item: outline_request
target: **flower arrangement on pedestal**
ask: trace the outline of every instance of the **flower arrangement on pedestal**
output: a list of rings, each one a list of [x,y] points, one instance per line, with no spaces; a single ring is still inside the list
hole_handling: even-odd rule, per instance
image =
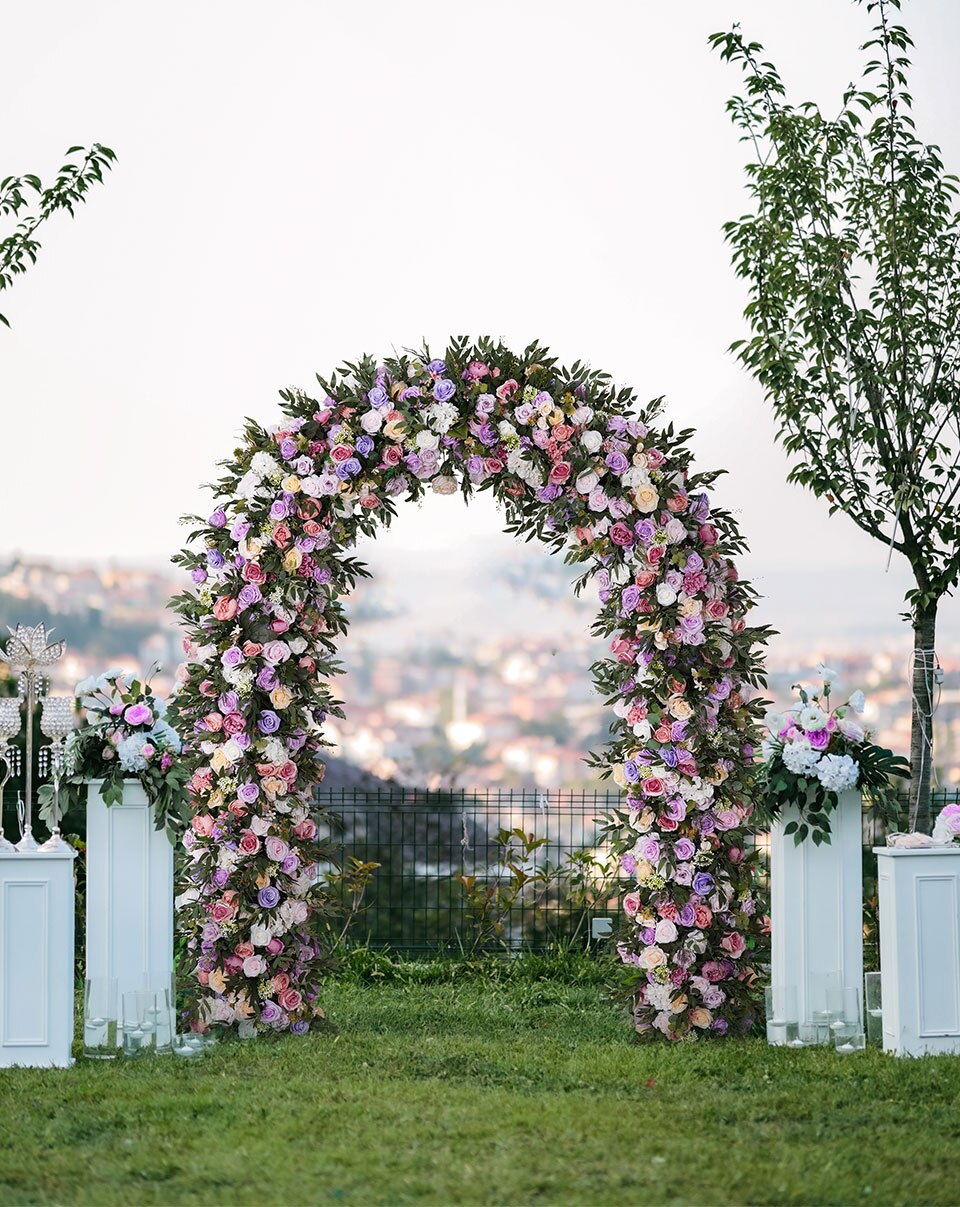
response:
[[[829,815],[837,806],[839,792],[858,788],[885,820],[896,821],[896,793],[890,778],[909,776],[909,765],[904,759],[870,741],[869,733],[857,718],[864,712],[865,694],[858,689],[842,704],[832,706],[830,698],[837,673],[820,664],[817,669],[822,681],[816,688],[795,684],[800,703],[783,712],[769,711],[764,718],[768,733],[761,746],[764,758],[763,797],[755,816],[758,821],[769,823],[777,819],[788,804],[797,806],[800,817],[787,823],[785,830],[798,845],[810,836],[815,844],[831,841]]]
[[[108,807],[122,801],[124,779],[137,779],[154,808],[157,829],[165,828],[173,841],[178,841],[183,832],[187,797],[186,784],[189,774],[180,757],[181,741],[174,727],[165,719],[166,705],[150,688],[149,674],[142,679],[130,678],[124,671],[116,668],[100,676],[91,676],[77,684],[76,691],[85,713],[83,724],[73,731],[66,741],[65,755],[67,774],[64,784],[67,810],[81,804],[87,780],[101,780],[100,793]],[[40,788],[41,817],[50,809],[50,789]]]
[[[328,714],[342,715],[326,681],[337,672],[336,643],[347,627],[341,600],[365,569],[347,550],[392,518],[399,500],[491,489],[505,509],[508,532],[542,541],[585,569],[575,589],[595,581],[602,601],[595,632],[611,639],[611,652],[591,667],[598,690],[615,706],[609,744],[589,762],[619,783],[626,796],[608,831],[630,883],[628,929],[619,948],[640,1034],[681,1038],[743,1030],[754,1019],[752,954],[760,937],[754,855],[744,851],[760,704],[747,698],[763,675],[758,649],[768,634],[743,619],[755,600],[730,559],[744,547],[732,517],[711,507],[707,491],[716,475],[692,473],[686,433],[652,429],[659,403],[637,414],[634,395],[578,363],[566,370],[536,344],[519,356],[489,341],[454,340],[441,359],[425,353],[350,365],[322,385],[319,401],[295,390],[282,392],[284,419],[269,430],[251,422],[216,487],[219,501],[209,518],[191,517],[194,544],[177,558],[190,572],[195,587],[175,601],[189,632],[175,710],[189,748],[193,818],[184,842],[190,854],[179,913],[203,1018],[235,1026],[243,1036],[271,1030],[308,1031],[317,1019],[333,898],[316,869],[331,862],[330,844],[321,840],[313,789],[324,775],[322,726]]]
[[[937,844],[949,845],[955,842],[960,842],[960,804],[948,804],[941,811],[937,817],[933,830],[932,837]]]

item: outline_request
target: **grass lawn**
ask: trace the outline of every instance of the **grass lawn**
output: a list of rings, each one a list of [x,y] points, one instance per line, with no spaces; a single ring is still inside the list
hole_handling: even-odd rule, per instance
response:
[[[79,1062],[71,1071],[0,1070],[0,1203],[176,1204],[475,1203],[666,1204],[958,1204],[960,1195],[960,1059],[895,1060],[875,1051],[841,1058],[828,1051],[777,1051],[754,1039],[678,1046],[635,1044],[622,1017],[596,984],[529,980],[504,983],[470,978],[439,983],[331,981],[326,1004],[337,1034],[222,1043],[196,1063],[161,1058],[139,1062]]]

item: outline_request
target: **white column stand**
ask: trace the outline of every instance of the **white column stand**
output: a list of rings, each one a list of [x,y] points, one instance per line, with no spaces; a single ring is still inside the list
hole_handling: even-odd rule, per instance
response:
[[[74,863],[76,852],[64,843],[58,850],[39,852],[0,851],[0,1067],[19,1065],[38,1067],[73,1065],[71,1050],[74,1033]]]
[[[829,816],[832,842],[816,846],[809,837],[797,847],[793,834],[784,834],[784,825],[799,818],[796,807],[787,808],[771,829],[771,876],[772,980],[775,985],[797,985],[800,1021],[810,1021],[813,1010],[823,1009],[825,1004],[813,1000],[818,979],[839,971],[842,986],[863,986],[862,805],[859,790],[840,792],[837,807]]]
[[[88,781],[87,816],[86,923],[86,975],[114,977],[118,982],[118,993],[143,987],[144,974],[168,974],[173,967],[173,848],[165,832],[154,829],[154,810],[138,780],[125,780],[123,801],[108,807],[100,794],[101,780]]]
[[[899,1055],[922,1055],[930,1053],[960,1053],[960,846],[915,849],[880,847],[874,849],[878,857],[883,1048]]]

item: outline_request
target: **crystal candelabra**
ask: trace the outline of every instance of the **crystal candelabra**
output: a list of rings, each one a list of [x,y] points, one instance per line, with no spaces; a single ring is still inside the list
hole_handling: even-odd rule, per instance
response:
[[[12,744],[21,729],[21,706],[19,698],[0,698],[0,762],[3,766],[3,772],[0,776],[0,851],[14,850],[13,846],[4,835],[3,828],[2,805],[4,791],[11,778],[20,774],[21,766],[20,748]]]
[[[13,736],[19,731],[19,715],[22,702],[26,707],[24,804],[17,809],[22,837],[15,847],[19,851],[34,851],[40,849],[32,834],[33,782],[34,758],[33,742],[34,720],[38,701],[44,701],[49,684],[41,672],[54,665],[63,655],[66,646],[63,641],[50,642],[45,627],[42,623],[33,627],[21,625],[9,630],[10,634],[5,651],[0,650],[0,660],[19,672],[18,697],[14,700],[0,701],[7,709],[2,716],[8,716],[7,729],[13,725],[11,704],[17,709],[17,728],[4,738],[0,719],[0,746],[7,751]],[[59,778],[63,767],[62,754],[63,739],[72,727],[72,701],[54,697],[48,720],[41,720],[41,729],[52,741],[55,753],[44,755],[44,765],[49,760],[55,767],[55,795],[59,788]],[[56,820],[54,834],[46,849],[53,849],[61,843]],[[13,774],[11,761],[4,753],[3,760],[7,770],[3,783]],[[71,714],[70,724],[66,729],[64,718],[67,711]],[[69,710],[64,709],[64,702],[70,705]]]
[[[42,778],[52,771],[53,789],[52,828],[51,838],[40,849],[53,851],[62,845],[59,824],[61,816],[59,798],[61,778],[65,763],[64,740],[74,727],[73,698],[46,696],[42,699],[41,730],[50,740],[50,745],[41,748],[39,763]]]

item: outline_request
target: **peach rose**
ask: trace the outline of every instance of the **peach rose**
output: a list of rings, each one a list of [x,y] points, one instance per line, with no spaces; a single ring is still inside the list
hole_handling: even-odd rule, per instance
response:
[[[238,605],[236,600],[228,596],[222,596],[216,600],[213,606],[213,613],[216,619],[222,621],[228,621],[233,619],[237,615]]]
[[[650,513],[655,511],[660,501],[659,493],[653,485],[644,485],[636,488],[634,492],[634,500],[637,510],[643,513]]]
[[[211,814],[195,814],[191,821],[191,826],[195,834],[199,836],[206,837],[211,835],[214,823],[214,820]]]
[[[281,972],[273,976],[271,982],[272,988],[275,993],[281,993],[290,985],[290,977],[285,972]]]
[[[639,953],[639,960],[640,966],[648,970],[652,970],[666,963],[666,956],[662,949],[656,946],[647,946]]]

